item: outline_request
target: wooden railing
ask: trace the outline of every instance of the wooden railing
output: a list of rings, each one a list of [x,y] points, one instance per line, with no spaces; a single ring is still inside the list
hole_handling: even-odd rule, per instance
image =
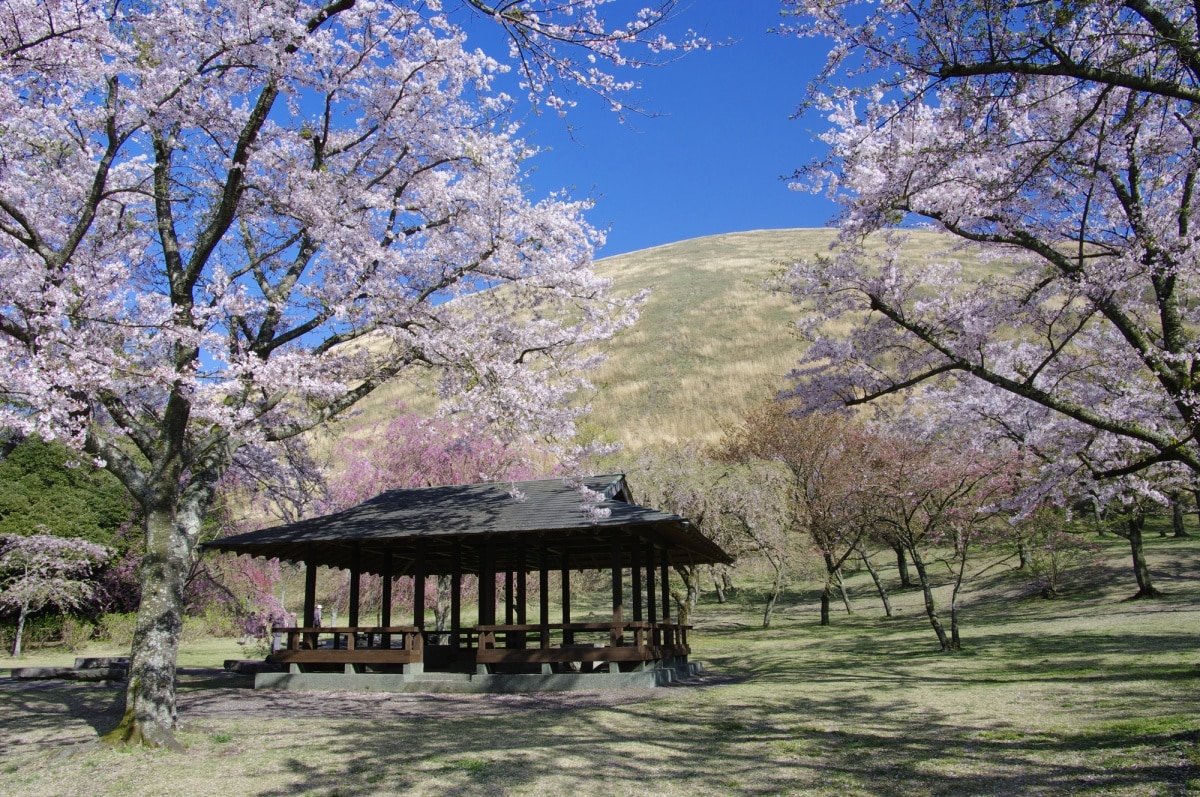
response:
[[[282,627],[272,629],[273,633],[285,635],[286,645],[268,657],[269,661],[282,663],[329,664],[405,664],[423,661],[423,632],[415,626],[355,627]]]
[[[690,654],[686,635],[691,626],[641,621],[624,622],[479,625],[476,661],[482,663],[547,663],[607,661],[628,662],[649,661]]]
[[[687,637],[690,626],[642,621],[618,622],[483,625],[440,632],[419,629],[415,626],[357,627],[283,627],[271,629],[286,639],[284,647],[268,656],[268,660],[276,663],[338,665],[354,664],[397,665],[425,662],[426,638],[444,635],[457,636],[460,650],[469,655],[473,647],[475,662],[485,664],[506,663],[525,664],[587,662],[643,662],[690,654]]]

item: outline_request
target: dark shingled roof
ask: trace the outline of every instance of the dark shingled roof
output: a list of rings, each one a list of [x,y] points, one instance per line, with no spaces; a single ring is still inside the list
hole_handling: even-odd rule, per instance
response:
[[[559,479],[390,490],[351,508],[325,516],[212,541],[204,547],[217,550],[349,568],[357,552],[363,572],[381,572],[385,555],[391,553],[396,575],[410,570],[419,555],[423,558],[428,575],[451,573],[456,556],[464,573],[479,572],[481,555],[490,547],[497,569],[536,569],[544,554],[548,568],[603,569],[611,567],[615,553],[626,568],[637,558],[643,561],[649,543],[667,551],[671,564],[729,563],[732,559],[685,518],[632,504],[623,474],[587,477],[573,482]],[[597,506],[602,517],[587,512],[579,483],[605,497]]]

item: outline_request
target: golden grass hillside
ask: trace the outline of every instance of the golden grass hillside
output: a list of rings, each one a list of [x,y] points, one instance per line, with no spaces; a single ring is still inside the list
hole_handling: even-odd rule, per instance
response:
[[[629,451],[660,443],[686,441],[713,442],[750,407],[772,395],[785,384],[785,376],[802,351],[793,331],[798,309],[787,297],[769,294],[763,283],[787,263],[828,253],[838,234],[832,229],[791,229],[744,232],[699,238],[599,260],[596,271],[613,280],[615,292],[627,296],[648,288],[652,292],[637,324],[609,343],[607,364],[590,376],[597,390],[590,400],[593,409],[590,424],[602,436],[619,440]],[[382,389],[363,403],[351,421],[332,428],[330,435],[335,439],[349,428],[386,420],[399,401],[418,411],[432,412],[433,398],[411,383],[401,382]],[[913,259],[937,256],[952,247],[953,239],[933,233],[915,232],[905,251]]]

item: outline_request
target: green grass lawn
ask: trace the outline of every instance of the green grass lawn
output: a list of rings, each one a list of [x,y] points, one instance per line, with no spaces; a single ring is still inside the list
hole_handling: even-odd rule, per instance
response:
[[[1123,541],[1108,539],[1104,563],[1084,582],[1073,582],[1059,600],[1036,599],[1016,571],[992,571],[968,592],[963,607],[964,652],[940,654],[916,592],[895,591],[896,617],[885,619],[863,573],[850,576],[855,614],[836,614],[830,627],[818,627],[815,585],[800,582],[786,595],[771,629],[760,628],[760,601],[751,581],[726,605],[703,600],[696,622],[694,659],[706,662],[706,675],[692,684],[637,692],[462,697],[363,693],[255,693],[243,679],[185,672],[180,681],[180,716],[187,753],[117,752],[97,747],[94,739],[119,717],[120,691],[115,687],[47,682],[17,684],[0,678],[0,795],[367,795],[371,794],[832,795],[1200,795],[1200,539],[1148,538],[1148,555],[1164,600],[1135,602]],[[235,642],[185,650],[181,662],[219,666]]]

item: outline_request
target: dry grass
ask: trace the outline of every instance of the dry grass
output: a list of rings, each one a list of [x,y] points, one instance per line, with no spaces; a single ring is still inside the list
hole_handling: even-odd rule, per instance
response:
[[[598,390],[591,398],[593,432],[621,441],[631,450],[661,443],[684,441],[716,442],[725,426],[735,424],[749,408],[775,394],[802,352],[793,332],[797,308],[788,298],[767,293],[764,282],[787,263],[828,253],[837,233],[830,228],[756,231],[706,237],[604,259],[597,263],[597,271],[613,280],[616,293],[628,296],[647,288],[652,291],[638,324],[613,340],[606,351],[610,361],[591,377]],[[398,401],[420,412],[434,411],[429,385],[411,381],[387,386],[360,404],[350,420],[321,434],[319,450],[330,451],[332,442],[354,427],[389,420]],[[943,235],[915,232],[904,251],[911,260],[949,257],[961,261],[969,273],[978,275],[984,266],[968,252],[949,252],[954,240]]]
[[[645,692],[526,696],[432,696],[361,693],[254,693],[238,678],[185,669],[179,690],[185,754],[115,752],[97,747],[94,739],[118,718],[120,691],[106,686],[0,682],[0,793],[18,795],[375,795],[567,794],[583,791],[612,795],[773,794],[854,795],[1200,795],[1200,650],[1200,540],[1149,539],[1150,562],[1167,599],[1151,602],[1123,602],[1133,590],[1123,547],[1112,540],[1106,565],[1061,601],[1032,599],[1015,572],[992,572],[968,597],[964,610],[964,653],[939,654],[915,592],[896,593],[897,618],[884,620],[862,574],[851,577],[857,612],[818,628],[814,584],[794,583],[770,630],[758,627],[759,595],[748,587],[726,605],[702,604],[695,641],[710,674],[688,685]]]

